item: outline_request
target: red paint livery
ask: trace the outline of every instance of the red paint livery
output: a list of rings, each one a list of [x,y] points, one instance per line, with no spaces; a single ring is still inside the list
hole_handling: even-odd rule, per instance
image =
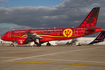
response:
[[[25,44],[26,44],[33,41],[36,42],[34,43],[38,45],[36,46],[41,46],[42,43],[47,42],[53,40],[63,40],[76,38],[85,36],[89,35],[102,31],[102,28],[96,28],[97,19],[98,19],[99,10],[100,8],[98,7],[93,8],[92,10],[89,14],[79,26],[74,28],[61,28],[45,29],[38,29],[22,30],[15,30],[6,32],[1,38],[2,40],[11,41],[17,41],[17,43],[22,45]]]

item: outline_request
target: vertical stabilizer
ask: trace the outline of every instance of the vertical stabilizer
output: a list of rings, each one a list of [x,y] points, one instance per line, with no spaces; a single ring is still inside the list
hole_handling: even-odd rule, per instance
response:
[[[105,31],[103,31],[96,37],[97,38],[93,40],[89,45],[92,44],[104,41],[105,37]]]
[[[84,20],[78,27],[79,28],[87,28],[88,29],[92,28],[96,28],[96,25],[97,21],[100,8],[101,7],[96,7],[92,9],[92,10]]]

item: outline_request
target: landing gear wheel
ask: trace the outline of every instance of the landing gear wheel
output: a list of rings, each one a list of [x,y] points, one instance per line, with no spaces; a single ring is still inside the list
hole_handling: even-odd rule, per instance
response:
[[[38,42],[37,47],[40,47],[42,45],[39,43]]]
[[[14,47],[14,44],[10,44],[11,47]]]
[[[49,42],[45,45],[47,46],[51,46],[51,44]]]

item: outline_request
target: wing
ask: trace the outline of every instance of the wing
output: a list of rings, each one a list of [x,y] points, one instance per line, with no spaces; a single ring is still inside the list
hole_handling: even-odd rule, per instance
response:
[[[32,33],[28,31],[26,31],[27,33],[26,43],[32,42],[32,41],[37,39],[41,39],[43,38],[34,33]]]

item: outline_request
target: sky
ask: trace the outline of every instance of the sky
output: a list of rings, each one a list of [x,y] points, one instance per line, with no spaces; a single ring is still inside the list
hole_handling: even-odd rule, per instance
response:
[[[54,28],[54,27],[58,28],[75,27],[81,24],[81,23],[88,14],[92,9],[92,8],[96,7],[100,7],[99,17],[98,18],[97,27],[105,29],[105,0],[0,0],[0,36],[1,36],[6,32],[14,29],[14,30],[31,29],[50,28]]]
[[[64,0],[0,0],[1,4],[0,2],[2,8],[3,7],[7,7],[5,8],[16,7],[23,7],[28,6],[35,7],[36,5],[36,7],[40,6],[51,7],[57,5],[58,5],[64,2]]]

